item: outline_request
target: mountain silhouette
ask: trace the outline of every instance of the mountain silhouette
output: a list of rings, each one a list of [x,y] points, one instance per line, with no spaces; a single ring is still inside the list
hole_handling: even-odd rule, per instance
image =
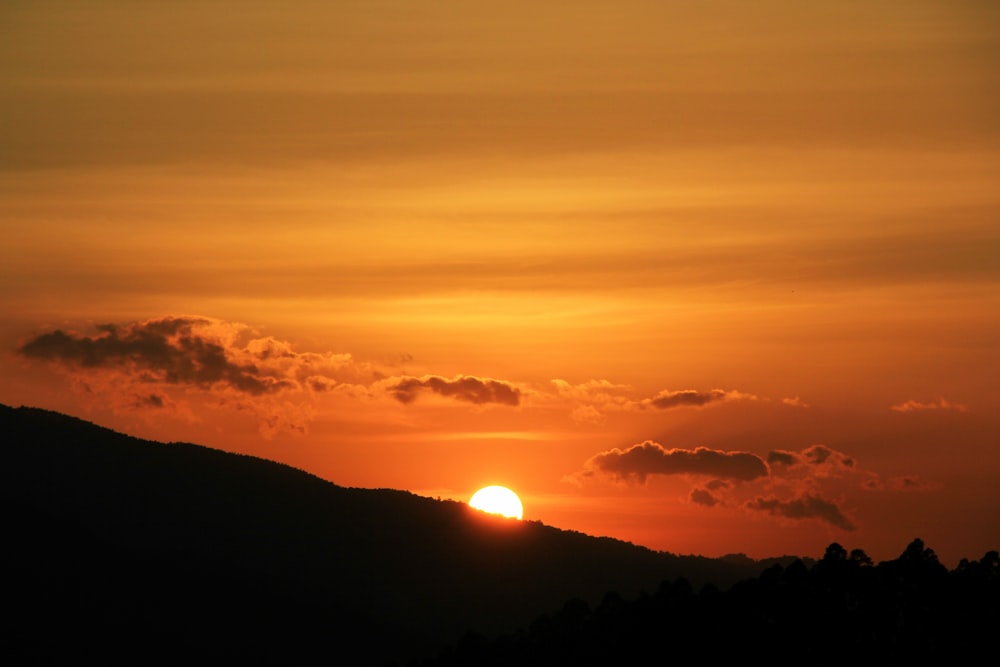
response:
[[[386,664],[432,655],[472,630],[485,637],[511,632],[572,599],[594,606],[610,593],[628,598],[656,590],[663,581],[682,577],[694,587],[709,585],[723,590],[778,563],[739,557],[716,559],[657,552],[626,542],[483,514],[462,503],[421,497],[402,490],[344,488],[287,465],[184,443],[160,443],[130,437],[76,418],[41,409],[0,406],[2,481],[0,488],[5,549],[0,564],[7,580],[2,650],[22,662],[59,663],[92,660],[108,665],[219,661],[264,664],[315,662],[318,656],[348,664]]]

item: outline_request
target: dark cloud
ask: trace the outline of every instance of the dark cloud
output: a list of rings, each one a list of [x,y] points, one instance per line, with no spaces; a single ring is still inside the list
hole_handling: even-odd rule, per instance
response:
[[[833,450],[823,445],[815,445],[803,450],[802,451],[802,456],[806,461],[815,465],[821,465],[827,461],[833,453]]]
[[[692,489],[690,496],[691,501],[697,504],[704,505],[710,507],[718,504],[719,500],[712,495],[707,489]]]
[[[739,400],[757,400],[756,396],[738,391],[717,389],[707,390],[688,389],[682,390],[663,390],[652,397],[635,397],[632,386],[613,383],[604,379],[594,379],[575,385],[559,378],[552,381],[559,396],[571,399],[577,403],[572,412],[573,420],[582,423],[602,423],[606,413],[614,411],[627,412],[635,412],[651,410],[669,410],[677,408],[697,408]]]
[[[56,330],[32,338],[18,349],[19,354],[30,359],[50,361],[70,368],[91,369],[108,369],[125,372],[143,381],[179,385],[191,385],[204,388],[221,385],[255,396],[271,393],[296,386],[291,380],[263,373],[254,363],[241,359],[227,344],[225,337],[210,332],[214,322],[208,319],[185,317],[166,317],[122,326],[110,324],[97,327],[98,334],[90,336]]]
[[[842,453],[832,449],[824,445],[817,444],[802,450],[802,457],[809,463],[816,465],[826,465],[848,467],[854,467],[854,460],[850,457]]]
[[[800,458],[797,454],[790,452],[778,450],[775,450],[768,453],[766,460],[769,466],[780,465],[791,466],[800,462]]]
[[[144,398],[144,403],[158,408],[164,408],[164,400],[162,396],[155,394],[151,394]]]
[[[866,490],[875,491],[916,492],[934,490],[940,488],[940,484],[923,480],[917,476],[913,475],[901,476],[890,477],[884,480],[876,478],[867,480],[862,485]]]
[[[855,462],[850,456],[832,449],[824,445],[818,444],[806,448],[798,452],[779,450],[773,450],[767,454],[767,461],[769,465],[790,467],[801,465],[854,468]]]
[[[167,404],[167,400],[163,395],[152,393],[147,395],[136,395],[133,407],[146,407],[160,409],[165,408]]]
[[[723,400],[730,396],[728,392],[717,389],[706,391],[691,390],[669,391],[662,391],[655,398],[647,399],[646,404],[652,407],[660,409],[667,409],[684,406],[703,406],[709,403]]]
[[[476,404],[488,404],[493,403],[512,406],[519,406],[521,393],[519,389],[508,382],[486,378],[480,378],[472,376],[457,376],[451,380],[438,376],[426,375],[419,378],[407,377],[396,380],[386,388],[401,403],[408,404],[414,401],[419,393],[426,390],[447,397]]]
[[[807,494],[792,500],[784,501],[774,497],[767,498],[759,497],[746,503],[748,509],[765,512],[771,515],[794,519],[819,519],[839,528],[850,531],[855,529],[854,523],[845,516],[836,505],[815,495]]]
[[[331,391],[339,384],[336,381],[330,378],[322,376],[311,376],[306,379],[306,385],[315,392],[320,393]]]
[[[653,474],[671,475],[676,474],[686,474],[745,481],[767,476],[768,470],[763,460],[755,454],[744,452],[727,452],[698,447],[693,450],[677,449],[667,449],[654,441],[646,441],[623,450],[616,448],[596,455],[586,462],[585,472],[601,472],[627,479],[634,478],[643,483],[647,476]]]

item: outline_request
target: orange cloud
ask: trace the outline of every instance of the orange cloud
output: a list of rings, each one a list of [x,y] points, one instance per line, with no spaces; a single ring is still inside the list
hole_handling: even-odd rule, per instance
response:
[[[788,406],[793,407],[806,408],[810,407],[809,403],[802,400],[798,395],[793,398],[785,398],[781,399],[781,403]]]

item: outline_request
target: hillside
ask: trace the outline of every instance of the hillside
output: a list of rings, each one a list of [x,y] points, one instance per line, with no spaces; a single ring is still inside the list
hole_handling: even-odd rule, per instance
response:
[[[627,597],[656,590],[662,581],[682,576],[697,587],[709,582],[723,589],[773,564],[739,559],[715,560],[657,552],[619,541],[484,515],[461,503],[429,499],[398,490],[344,488],[282,464],[183,443],[166,444],[136,439],[72,417],[37,409],[0,406],[0,431],[3,435],[0,499],[7,536],[2,565],[9,578],[4,604],[16,621],[5,628],[4,650],[46,662],[78,661],[84,655],[105,663],[174,661],[191,656],[266,664],[302,662],[314,655],[351,656],[351,664],[379,664],[434,653],[471,628],[488,636],[511,631],[574,598],[596,605],[609,591]]]

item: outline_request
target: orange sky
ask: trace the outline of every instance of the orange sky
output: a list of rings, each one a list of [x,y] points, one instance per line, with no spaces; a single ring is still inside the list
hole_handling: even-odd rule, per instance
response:
[[[65,2],[34,0],[0,7],[0,402],[56,409],[143,437],[189,441],[284,461],[346,486],[391,487],[464,500],[483,484],[502,483],[521,493],[528,519],[680,553],[818,556],[832,540],[886,560],[919,536],[950,565],[1000,546],[1000,7],[988,1],[688,2],[457,2]]]

